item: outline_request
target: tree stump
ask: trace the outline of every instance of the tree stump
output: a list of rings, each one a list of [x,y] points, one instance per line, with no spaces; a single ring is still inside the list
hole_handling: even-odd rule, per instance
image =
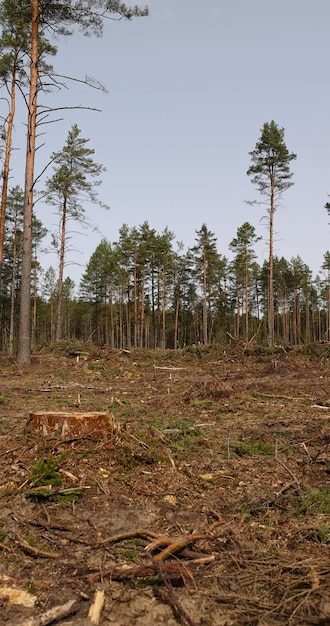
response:
[[[44,437],[60,439],[69,438],[78,438],[88,436],[94,439],[105,439],[111,434],[120,430],[119,424],[115,422],[114,417],[105,412],[75,412],[71,413],[65,412],[43,412],[31,412],[27,425],[30,430],[35,433]]]

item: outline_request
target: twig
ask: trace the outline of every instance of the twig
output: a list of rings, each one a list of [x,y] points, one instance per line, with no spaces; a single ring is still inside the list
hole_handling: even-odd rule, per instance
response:
[[[200,539],[205,539],[205,534],[192,533],[192,534],[174,541],[163,550],[154,557],[154,561],[164,561],[168,556],[172,555],[180,550],[186,546]]]
[[[117,580],[121,580],[137,578],[144,578],[149,577],[157,573],[156,567],[151,563],[149,564],[137,565],[131,566],[127,564],[124,564],[120,566],[115,566],[108,570],[93,572],[79,576],[75,574],[73,575],[77,578],[91,582],[97,582],[106,579]],[[181,576],[185,573],[189,572],[188,568],[199,563],[192,560],[190,561],[184,561],[176,563],[163,563],[163,567],[169,575],[175,575],[176,578],[178,574]],[[214,559],[212,555],[210,562]]]
[[[125,434],[131,438],[144,448],[146,449],[150,449],[150,446],[144,442],[135,437],[134,435],[126,431]]]
[[[189,559],[193,559],[196,564],[197,561],[202,563],[206,558],[205,562],[209,562],[210,556],[203,553],[196,552],[188,549],[183,548],[183,549],[178,550],[181,556]],[[160,537],[145,547],[145,551],[149,554],[166,546],[172,545],[173,541],[167,537]]]
[[[59,558],[60,555],[58,553],[47,551],[42,550],[33,546],[29,544],[23,539],[17,535],[17,540],[16,538],[15,542],[23,551],[28,553],[32,555],[33,556],[45,558]]]
[[[305,443],[303,442],[302,441],[301,445],[306,453],[308,457],[310,463],[314,462],[313,461],[310,454],[308,449]]]
[[[299,490],[301,489],[301,487],[300,483],[295,475],[290,469],[290,468],[285,465],[278,457],[278,443],[276,440],[275,449],[275,459],[283,469],[285,469],[290,475],[295,483],[296,483]]]
[[[154,539],[158,537],[157,533],[147,530],[142,529],[138,529],[131,532],[116,534],[104,539],[100,540],[95,543],[95,547],[101,546],[110,543],[116,543],[126,539],[140,537],[145,537]]]
[[[121,580],[139,578],[146,578],[156,574],[157,574],[158,570],[153,562],[148,564],[134,565],[123,564],[119,566],[115,566],[108,570],[93,572],[88,574],[78,575],[76,572],[72,575],[76,578],[89,581],[90,582],[97,582],[106,579],[117,580]],[[182,576],[187,575],[192,578],[191,572],[189,570],[194,567],[201,564],[205,565],[213,562],[215,559],[215,555],[210,555],[195,559],[166,563],[161,563],[164,571],[170,576],[176,579],[178,575]],[[156,560],[154,556],[153,561]]]
[[[184,619],[189,626],[197,626],[197,622],[196,622],[190,617],[181,604],[176,596],[172,585],[168,577],[164,568],[164,564],[161,564],[151,557],[153,563],[161,581],[162,581],[167,590],[168,594],[168,599],[170,604],[174,610],[180,617]]]
[[[154,370],[158,370],[175,371],[179,371],[186,370],[189,368],[183,367],[165,367],[153,365]]]

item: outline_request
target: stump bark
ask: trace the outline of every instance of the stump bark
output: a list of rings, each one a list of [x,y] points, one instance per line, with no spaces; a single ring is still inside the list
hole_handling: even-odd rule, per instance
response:
[[[31,413],[27,424],[29,429],[33,432],[44,437],[60,439],[89,436],[95,439],[102,439],[107,438],[112,432],[118,432],[119,428],[118,424],[115,424],[114,418],[106,412],[45,412],[44,411]]]

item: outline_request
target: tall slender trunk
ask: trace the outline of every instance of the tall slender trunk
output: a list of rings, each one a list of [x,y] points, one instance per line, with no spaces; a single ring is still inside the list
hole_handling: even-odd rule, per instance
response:
[[[14,350],[15,321],[15,285],[16,277],[17,255],[17,216],[16,214],[14,219],[13,238],[12,265],[12,271],[10,289],[10,324],[9,331],[8,352],[11,356],[13,354]]]
[[[311,341],[311,322],[310,315],[309,296],[309,292],[310,291],[306,290],[305,295],[305,340],[307,345],[309,345]]]
[[[145,347],[144,345],[145,329],[145,273],[144,269],[142,269],[141,280],[141,311],[140,318],[139,341],[139,346],[140,348]]]
[[[32,226],[34,171],[36,142],[37,112],[38,80],[38,65],[39,53],[38,49],[39,37],[39,0],[31,0],[32,18],[31,30],[30,75],[28,109],[25,178],[24,216],[23,237],[22,268],[21,280],[19,332],[17,362],[22,365],[30,363],[31,349],[31,284]]]
[[[114,322],[113,301],[112,286],[110,286],[109,295],[109,300],[108,304],[109,308],[109,315],[110,335],[110,347],[113,348],[115,347],[115,335]]]
[[[67,209],[67,197],[64,193],[62,212],[61,223],[61,239],[60,243],[59,266],[58,289],[57,308],[56,321],[55,342],[60,341],[62,337],[62,311],[63,289],[64,268],[65,252],[66,231]]]
[[[238,340],[240,333],[240,318],[241,314],[240,307],[240,293],[239,286],[237,283],[236,290],[236,307],[237,311],[236,312],[236,323],[235,336]]]
[[[7,122],[7,132],[3,167],[1,201],[0,214],[0,282],[2,279],[2,272],[4,249],[6,214],[7,201],[11,154],[12,140],[13,125],[15,113],[15,100],[16,62],[14,62],[12,74],[12,80],[10,92],[10,109]]]
[[[138,309],[137,288],[137,257],[135,253],[134,255],[134,277],[133,279],[134,283],[133,287],[134,299],[134,305],[133,303],[134,309],[134,347],[137,348],[138,346]]]
[[[208,331],[207,308],[207,265],[205,249],[204,248],[203,257],[204,255],[203,262],[203,307],[202,312],[203,334],[203,342],[206,346],[208,342]]]
[[[161,345],[162,349],[166,350],[166,274],[165,267],[163,267],[162,272],[162,322]]]
[[[273,239],[274,235],[273,230],[273,226],[275,207],[275,195],[274,174],[272,174],[271,187],[271,193],[269,219],[269,278],[268,301],[268,346],[272,347],[274,343],[274,296],[273,273]]]
[[[329,342],[330,338],[330,287],[328,288],[327,301],[327,318],[326,333],[326,337]]]
[[[34,348],[36,344],[36,339],[37,317],[37,265],[36,250],[35,250],[33,270],[33,305],[32,328],[32,338],[31,342],[32,348]]]
[[[179,320],[180,300],[180,290],[179,285],[175,291],[175,314],[174,335],[174,349],[178,349],[179,328]]]
[[[249,277],[248,256],[248,252],[246,248],[245,253],[245,341],[248,342],[249,336]]]

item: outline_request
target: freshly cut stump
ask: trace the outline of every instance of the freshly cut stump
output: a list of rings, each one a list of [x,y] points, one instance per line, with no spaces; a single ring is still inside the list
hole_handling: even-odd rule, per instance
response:
[[[103,439],[108,437],[110,433],[118,432],[119,426],[111,415],[105,412],[76,412],[72,413],[62,412],[36,412],[31,413],[27,424],[28,428],[35,433],[44,437],[60,439],[74,437],[72,438],[87,436],[98,439]]]

